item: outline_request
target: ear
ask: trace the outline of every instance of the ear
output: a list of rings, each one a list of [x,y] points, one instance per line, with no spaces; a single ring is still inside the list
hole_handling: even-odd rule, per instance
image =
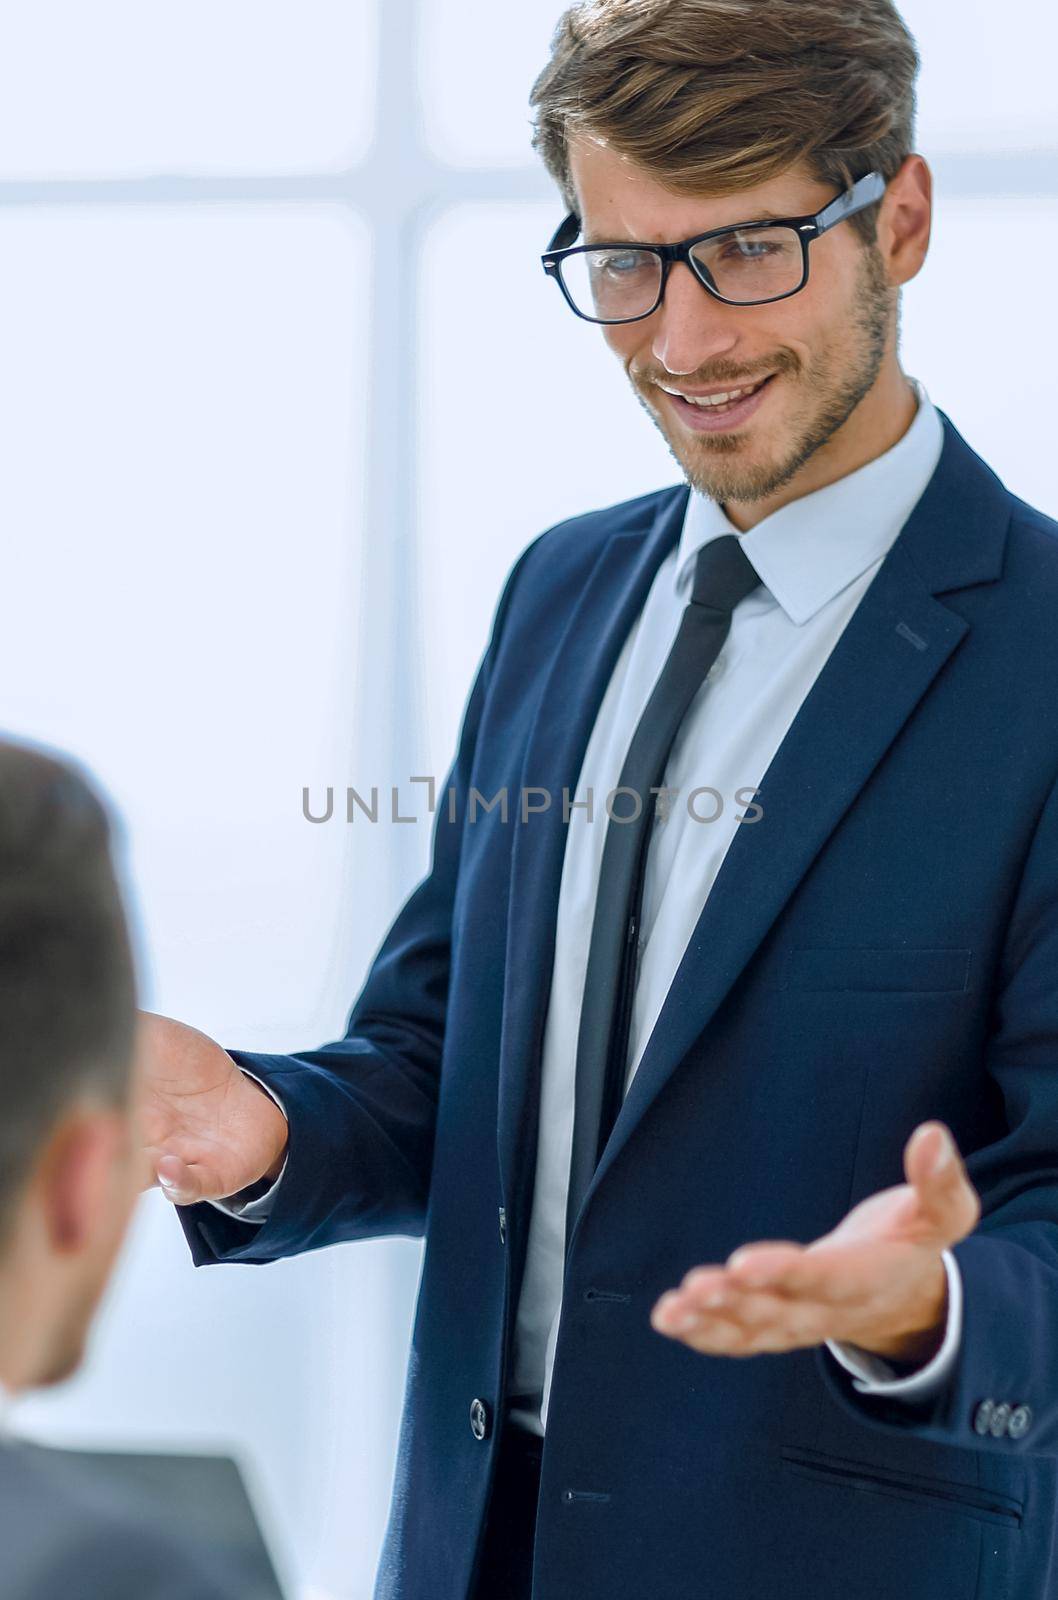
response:
[[[66,1114],[56,1126],[41,1155],[35,1183],[44,1226],[54,1253],[71,1256],[88,1248],[104,1224],[128,1136],[124,1115],[118,1109],[81,1106]]]
[[[892,285],[898,286],[907,282],[918,273],[926,257],[930,239],[932,215],[932,173],[922,155],[913,153],[908,155],[889,183],[878,215],[877,240]]]

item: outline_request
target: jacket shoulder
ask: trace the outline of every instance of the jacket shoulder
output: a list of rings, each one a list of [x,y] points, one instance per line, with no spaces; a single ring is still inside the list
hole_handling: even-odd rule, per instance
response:
[[[550,587],[577,576],[579,570],[589,571],[605,543],[616,535],[628,533],[646,535],[661,510],[687,489],[685,483],[667,487],[605,507],[578,514],[550,526],[533,539],[520,556],[514,570],[519,576],[523,586],[546,573],[546,583]]]
[[[1044,639],[1048,641],[1055,635],[1054,616],[1058,603],[1058,520],[1015,496],[1010,495],[1010,516],[1003,576],[1010,586],[1009,595],[1027,625],[1036,619],[1042,627]]]
[[[224,1564],[210,1552],[202,1552],[166,1524],[158,1509],[131,1492],[127,1500],[109,1485],[88,1478],[43,1446],[20,1441],[0,1448],[0,1537],[4,1600],[37,1600],[38,1596],[88,1593],[106,1595],[108,1600],[176,1600],[193,1594],[197,1600],[234,1600],[237,1589]]]
[[[1044,561],[1053,562],[1058,558],[1058,520],[1010,493],[1011,517],[1011,529],[1015,536],[1027,542],[1029,548],[1036,548]]]

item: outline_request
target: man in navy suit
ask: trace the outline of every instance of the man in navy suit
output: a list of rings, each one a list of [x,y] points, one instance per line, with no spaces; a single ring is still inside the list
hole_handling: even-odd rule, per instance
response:
[[[436,811],[431,869],[392,924],[338,1041],[290,1056],[228,1052],[183,1024],[146,1016],[144,1045],[159,1067],[149,1148],[198,1262],[264,1262],[342,1241],[402,1233],[427,1240],[379,1600],[758,1599],[779,1589],[805,1600],[965,1600],[1058,1594],[1054,1538],[1058,1493],[1058,756],[1058,547],[1054,522],[1011,495],[897,360],[898,295],[925,259],[931,222],[930,170],[912,148],[916,49],[889,1],[588,0],[563,17],[534,93],[537,144],[569,208],[543,260],[571,311],[598,324],[682,471],[680,485],[562,523],[530,544],[505,584]],[[667,722],[641,855],[622,854],[623,778]],[[1026,242],[997,219],[987,257],[1012,293]]]

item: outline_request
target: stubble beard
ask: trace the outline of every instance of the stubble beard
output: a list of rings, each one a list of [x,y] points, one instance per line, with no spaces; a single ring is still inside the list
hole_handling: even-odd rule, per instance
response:
[[[743,447],[737,434],[691,435],[682,429],[678,446],[662,419],[633,381],[633,391],[661,433],[690,488],[719,503],[764,500],[789,483],[814,454],[841,428],[874,385],[884,359],[895,293],[888,283],[880,254],[874,245],[864,245],[850,324],[849,356],[836,375],[830,363],[805,369],[788,350],[779,352],[774,366],[780,381],[799,383],[808,419],[779,462],[740,463],[736,458]]]

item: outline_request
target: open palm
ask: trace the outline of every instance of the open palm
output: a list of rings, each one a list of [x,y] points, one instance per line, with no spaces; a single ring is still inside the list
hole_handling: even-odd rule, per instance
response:
[[[878,1192],[856,1206],[831,1232],[805,1247],[792,1241],[766,1241],[739,1247],[724,1265],[694,1267],[678,1288],[663,1295],[652,1310],[652,1325],[705,1353],[743,1355],[786,1350],[830,1341],[854,1343],[883,1357],[914,1362],[928,1358],[943,1322],[947,1282],[941,1252],[970,1233],[980,1217],[980,1202],[949,1132],[942,1123],[925,1123],[915,1130],[904,1149],[905,1183]]]
[[[219,1198],[236,1192],[261,1177],[277,1152],[265,1131],[265,1117],[282,1117],[273,1106],[269,1114],[262,1095],[219,1044],[191,1026],[151,1013],[139,1013],[137,1046],[144,1070],[140,1124],[154,1183],[161,1179],[170,1196],[181,1201]]]

